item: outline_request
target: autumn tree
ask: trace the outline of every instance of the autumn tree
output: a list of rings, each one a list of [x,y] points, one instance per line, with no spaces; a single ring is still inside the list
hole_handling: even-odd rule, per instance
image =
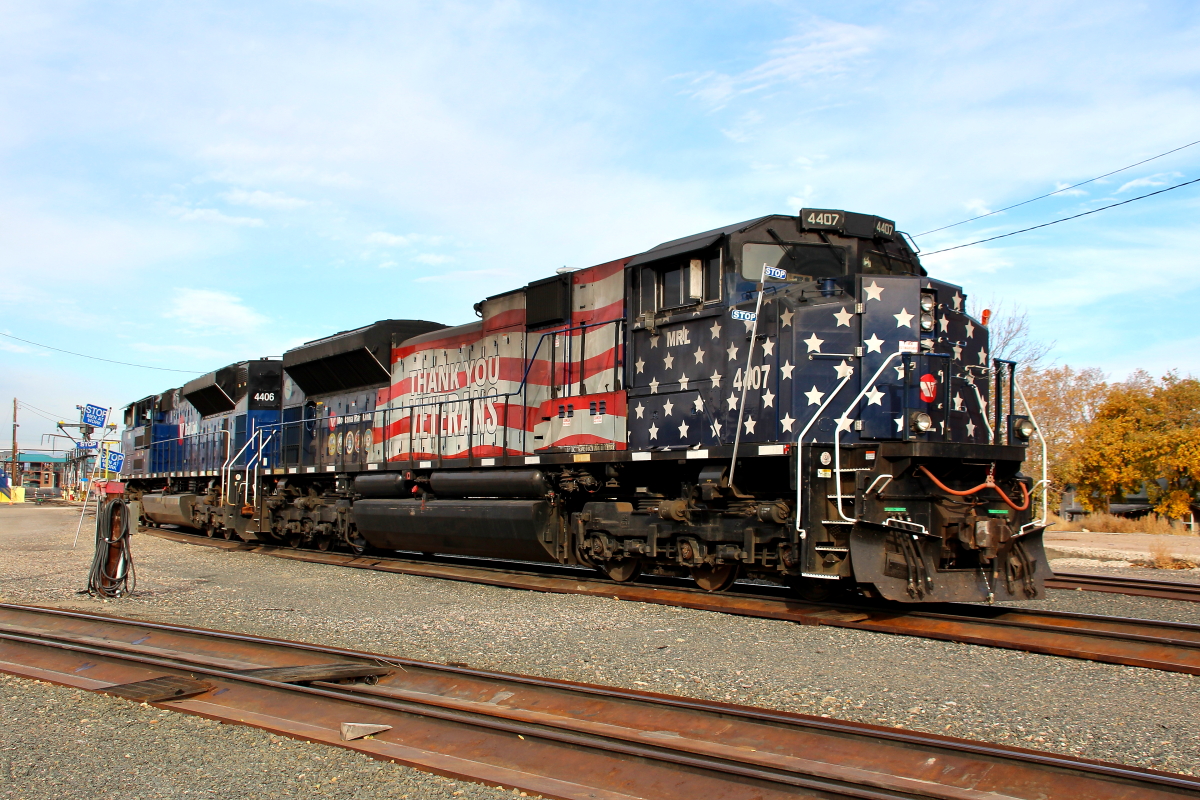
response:
[[[1127,380],[1112,387],[1070,453],[1068,476],[1077,485],[1079,502],[1088,510],[1106,510],[1110,497],[1122,497],[1145,488],[1156,513],[1175,519],[1186,516],[1200,493],[1200,381],[1170,373],[1158,382],[1140,370]]]

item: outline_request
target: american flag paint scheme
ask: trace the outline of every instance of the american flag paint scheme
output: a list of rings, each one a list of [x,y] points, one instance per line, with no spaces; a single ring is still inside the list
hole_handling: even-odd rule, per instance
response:
[[[805,597],[851,592],[907,602],[1033,598],[1048,572],[1041,542],[1046,510],[1036,515],[1039,484],[1019,470],[1037,428],[1018,406],[1016,364],[992,357],[986,325],[969,312],[962,288],[930,277],[890,219],[826,209],[804,209],[796,216],[772,215],[665,243],[637,255],[558,274],[476,303],[477,321],[454,327],[417,320],[388,320],[320,339],[288,352],[283,359],[240,362],[126,408],[126,477],[147,518],[294,546],[400,549],[595,566],[614,580],[634,580],[641,571],[691,575],[705,590],[722,591],[741,575],[783,582]]]

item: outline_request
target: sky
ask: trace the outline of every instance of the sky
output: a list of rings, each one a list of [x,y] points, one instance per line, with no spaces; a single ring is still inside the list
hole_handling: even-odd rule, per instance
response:
[[[1200,139],[1200,5],[1187,2],[645,2],[360,2],[22,3],[0,1],[0,331],[49,346],[157,368],[145,369],[82,359],[0,336],[0,405],[22,400],[20,442],[33,448],[82,402],[118,407],[238,360],[279,354],[302,342],[389,317],[469,323],[476,301],[553,273],[634,254],[663,241],[763,215],[814,207],[853,210],[894,219],[927,253],[1076,214],[1200,176],[1200,145],[1035,203],[936,233],[919,234],[1062,188]],[[1200,374],[1200,332],[1193,324],[1200,301],[1200,184],[1048,228],[923,259],[930,275],[960,284],[984,305],[1021,306],[1058,363],[1101,368],[1116,380],[1136,369]]]

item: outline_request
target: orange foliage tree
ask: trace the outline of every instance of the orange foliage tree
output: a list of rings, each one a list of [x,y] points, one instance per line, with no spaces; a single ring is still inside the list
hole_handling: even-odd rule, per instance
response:
[[[1109,498],[1136,493],[1144,486],[1156,513],[1175,519],[1188,515],[1200,491],[1200,381],[1170,373],[1157,383],[1148,373],[1139,371],[1124,382],[1111,386],[1093,419],[1083,428],[1077,441],[1067,452],[1064,477],[1077,485],[1079,503],[1089,510],[1107,510]]]

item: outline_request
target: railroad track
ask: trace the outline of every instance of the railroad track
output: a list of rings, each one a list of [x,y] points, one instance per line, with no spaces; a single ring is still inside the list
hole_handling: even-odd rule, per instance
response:
[[[1141,800],[1193,797],[1200,791],[1200,779],[1036,751],[811,716],[421,662],[349,650],[70,611],[0,604],[0,671],[150,703],[163,708],[261,728],[286,736],[341,746],[431,772],[550,797],[595,800],[820,797],[824,798],[976,800],[1087,798]],[[383,726],[370,738],[345,739],[344,723]]]
[[[771,587],[738,584],[739,592],[709,593],[668,580],[617,583],[586,576],[591,573],[552,565],[545,571],[532,572],[532,564],[519,568],[502,568],[461,560],[418,560],[293,549],[202,537],[157,529],[142,529],[146,533],[175,541],[266,554],[282,558],[545,592],[591,595],[740,615],[952,641],[1117,664],[1200,675],[1200,625],[970,604],[942,604],[915,608],[898,606],[817,604],[796,600]]]
[[[1189,583],[1098,574],[1078,573],[1055,573],[1054,577],[1044,582],[1048,588],[1105,592],[1183,601],[1200,602],[1200,585]]]

